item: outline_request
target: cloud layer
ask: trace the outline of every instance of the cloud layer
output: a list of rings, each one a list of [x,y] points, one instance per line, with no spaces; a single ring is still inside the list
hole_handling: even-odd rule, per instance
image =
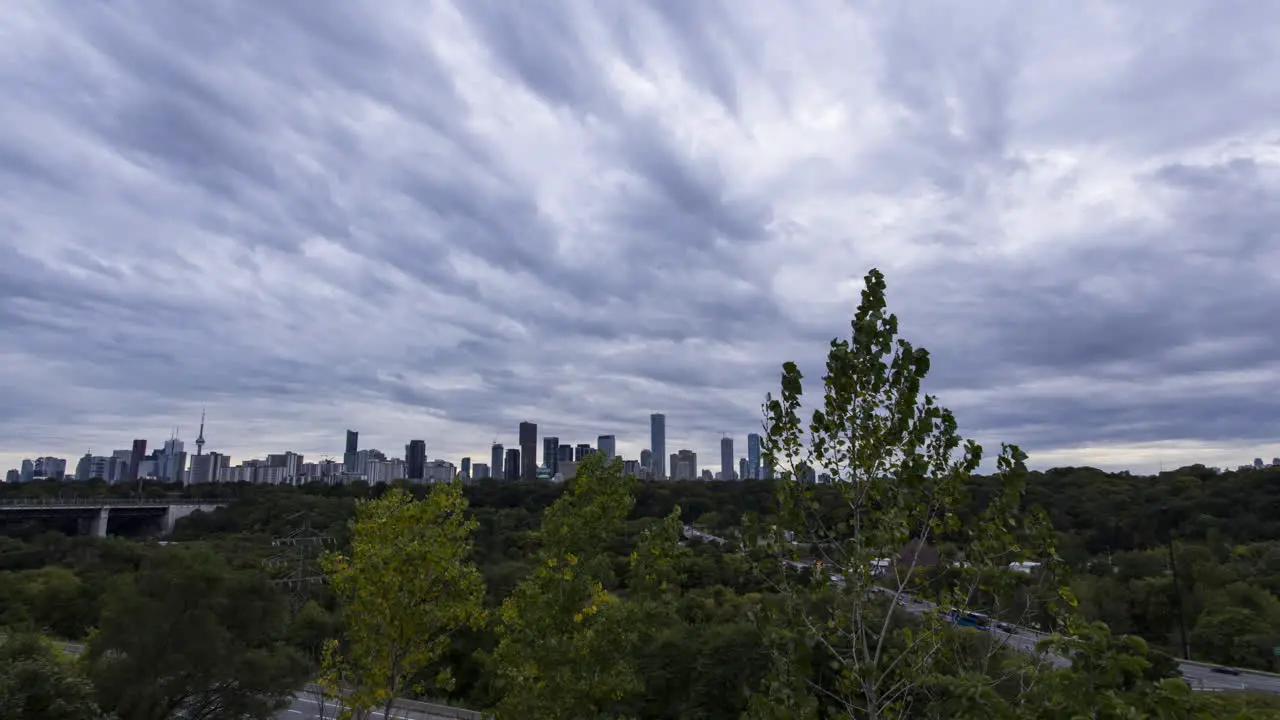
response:
[[[1274,394],[1280,385],[1280,125],[1278,5],[1165,2],[1160,13],[1106,3],[903,3],[649,2],[645,3],[232,1],[187,4],[134,0],[87,3],[14,0],[0,10],[0,466],[27,456],[107,451],[180,425],[189,443],[202,406],[209,407],[208,446],[241,458],[285,450],[339,455],[344,428],[360,429],[364,445],[397,452],[409,438],[426,438],[430,457],[485,457],[493,436],[511,443],[521,419],[574,443],[612,432],[627,457],[647,446],[648,412],[666,412],[669,448],[690,447],[713,458],[722,431],[740,438],[759,425],[759,404],[786,358],[819,377],[826,340],[845,332],[866,269],[881,267],[906,335],[935,354],[931,389],[957,412],[964,431],[985,443],[1019,442],[1041,463],[1153,468],[1159,461],[1233,464],[1280,453]]]

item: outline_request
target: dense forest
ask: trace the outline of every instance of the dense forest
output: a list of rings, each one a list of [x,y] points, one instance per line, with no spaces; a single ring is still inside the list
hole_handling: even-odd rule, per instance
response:
[[[1280,718],[1277,698],[1236,692],[1198,693],[1181,679],[1174,657],[1274,671],[1280,638],[1280,470],[1214,472],[1198,465],[1148,477],[1078,467],[1031,473],[1018,447],[1002,446],[992,475],[978,475],[983,451],[959,437],[955,418],[919,391],[928,355],[895,338],[896,320],[883,309],[883,281],[873,271],[849,341],[832,342],[822,408],[808,423],[799,420],[800,371],[785,365],[780,397],[767,399],[766,458],[781,470],[770,482],[638,482],[598,455],[590,456],[568,485],[483,481],[473,484],[143,486],[143,495],[219,498],[226,506],[182,519],[168,538],[78,537],[11,520],[0,538],[0,711],[53,720],[271,717],[307,683],[358,719],[401,698],[424,698],[513,718],[1009,718]],[[88,482],[0,485],[0,497],[128,496],[139,489]],[[982,632],[955,622],[976,612],[1033,633],[1032,651],[1016,647],[994,626]],[[807,467],[840,468],[837,483],[806,484]],[[83,643],[84,653],[69,660],[49,640]],[[687,524],[723,540],[688,535]]]
[[[340,632],[339,603],[324,583],[293,589],[284,582],[295,567],[268,561],[282,554],[271,540],[312,535],[333,538],[330,548],[349,547],[357,501],[383,496],[389,487],[349,486],[147,486],[147,494],[226,498],[228,506],[181,520],[166,546],[138,539],[77,537],[14,525],[0,542],[0,624],[74,641],[149,643],[168,669],[192,661],[193,683],[215,683],[219,677],[274,667],[284,687],[298,687],[319,671],[324,641]],[[1192,658],[1209,662],[1275,670],[1272,647],[1280,644],[1280,525],[1267,521],[1280,497],[1280,471],[1272,469],[1214,473],[1194,466],[1148,478],[1075,467],[1028,474],[1026,500],[1051,508],[1059,547],[1072,568],[1071,583],[1085,619],[1104,621],[1115,634],[1134,634],[1170,654],[1181,655],[1177,592],[1170,570],[1169,538],[1179,570],[1178,584]],[[633,693],[621,717],[739,717],[769,668],[768,650],[751,608],[771,586],[746,557],[694,540],[678,563],[679,598],[632,661],[645,687]],[[476,522],[470,559],[483,577],[484,607],[495,610],[534,569],[543,514],[566,490],[560,485],[484,481],[463,488],[469,516]],[[775,492],[764,482],[636,483],[633,507],[603,550],[607,561],[605,590],[625,589],[631,555],[643,531],[678,508],[680,520],[717,535],[734,535],[750,516],[770,518],[778,514]],[[483,655],[496,643],[492,628],[468,629],[453,636],[446,654],[423,677],[432,678],[418,695],[479,708],[493,707],[498,698]],[[3,497],[129,495],[124,489],[99,483],[43,483],[0,487]],[[101,702],[117,711],[150,700],[107,696]],[[1170,507],[1167,525],[1152,521],[1152,507]],[[974,495],[982,495],[991,479],[977,476]],[[133,678],[149,678],[155,670],[129,668]],[[189,609],[192,602],[208,615],[196,622]],[[434,683],[446,667],[451,678],[445,688]],[[423,498],[426,487],[396,484]],[[184,693],[191,688],[154,689],[154,693]],[[211,657],[209,648],[223,650],[226,657]]]

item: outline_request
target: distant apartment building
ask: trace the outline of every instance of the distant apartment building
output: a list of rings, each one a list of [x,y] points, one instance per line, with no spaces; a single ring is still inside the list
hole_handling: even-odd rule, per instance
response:
[[[491,477],[491,473],[490,466],[484,463],[475,463],[472,470],[473,475],[471,476],[476,480],[487,479]]]
[[[559,449],[559,437],[548,436],[543,438],[542,463],[553,475],[558,471]]]
[[[47,456],[37,458],[33,464],[33,478],[63,479],[66,475],[66,459]]]
[[[425,440],[412,440],[406,445],[405,452],[406,478],[412,481],[421,481],[425,479],[425,469],[427,460]]]
[[[721,467],[720,472],[722,480],[728,481],[735,480],[733,440],[731,437],[723,437],[721,441]]]
[[[509,482],[513,482],[520,479],[521,465],[520,449],[513,448],[507,450],[504,461],[504,479]]]
[[[404,461],[398,458],[387,459],[384,455],[383,459],[366,459],[363,464],[365,472],[363,474],[369,484],[388,483],[398,479],[404,479],[406,474],[406,467]]]
[[[559,464],[559,471],[553,479],[560,481],[568,481],[573,480],[576,476],[578,467],[578,463],[573,461],[561,461]]]
[[[650,449],[653,465],[651,469],[653,478],[662,479],[666,477],[665,430],[665,414],[655,413],[650,415],[651,435]]]
[[[189,482],[192,484],[200,484],[214,482],[217,477],[216,473],[217,469],[216,461],[213,453],[203,454],[191,458],[189,474]]]
[[[126,482],[135,482],[141,477],[147,477],[141,473],[141,464],[146,457],[147,439],[134,439],[130,451],[129,465],[125,479]]]
[[[632,460],[628,459],[623,461],[623,469],[625,474],[631,477],[641,477],[641,463],[636,460]]]
[[[747,458],[739,458],[739,479],[748,479],[750,470]]]
[[[611,462],[616,455],[616,439],[614,435],[600,435],[597,439],[597,448],[600,453],[604,454],[606,460]]]
[[[20,478],[22,482],[31,482],[34,478],[34,462],[29,459],[24,459],[21,463]]]
[[[693,480],[698,478],[699,474],[696,453],[686,448],[670,455],[671,478],[675,480]]]
[[[557,457],[557,463],[568,462],[574,462],[574,449],[572,445],[568,444],[562,444],[558,446]]]
[[[456,474],[455,466],[451,462],[438,459],[426,462],[424,468],[423,479],[426,482],[450,482],[455,478]]]
[[[490,470],[492,476],[500,478],[504,476],[505,467],[504,462],[505,457],[503,444],[495,443],[491,446]]]
[[[358,454],[359,450],[358,435],[358,431],[347,430],[345,438],[344,466],[347,472],[357,472]]]
[[[581,463],[585,457],[593,452],[591,444],[581,443],[576,446],[574,453],[574,462]]]
[[[651,450],[647,449],[643,449],[640,454],[639,463],[643,471],[643,475],[647,477],[652,477],[652,460],[653,454]]]
[[[465,481],[471,479],[472,473],[472,463],[470,457],[463,457],[461,460],[460,471]]]
[[[757,433],[750,433],[747,437],[747,473],[744,474],[744,479],[750,478],[754,480],[761,479],[761,436]]]
[[[75,474],[75,480],[85,481],[95,479],[100,479],[109,483],[117,482],[127,469],[128,462],[114,455],[110,456],[96,456],[86,453],[77,463]]]
[[[16,469],[11,469],[6,472],[5,483],[20,483],[22,478],[20,470]]]

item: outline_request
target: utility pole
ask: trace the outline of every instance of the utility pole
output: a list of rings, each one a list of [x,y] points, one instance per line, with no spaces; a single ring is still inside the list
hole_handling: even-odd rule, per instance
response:
[[[287,536],[273,539],[272,546],[280,549],[277,553],[265,561],[268,568],[275,570],[272,584],[285,587],[289,592],[291,613],[295,613],[310,597],[310,587],[324,582],[325,577],[319,565],[319,555],[325,548],[336,545],[334,538],[320,533],[311,527],[311,512],[304,511],[288,516],[288,520],[302,519],[302,526]]]

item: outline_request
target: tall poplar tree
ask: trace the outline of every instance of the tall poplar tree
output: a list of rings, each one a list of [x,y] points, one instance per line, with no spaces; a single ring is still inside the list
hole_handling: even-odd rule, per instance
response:
[[[443,657],[456,630],[483,622],[483,579],[471,559],[473,534],[478,522],[466,516],[467,504],[459,482],[436,484],[422,501],[401,489],[392,489],[378,499],[359,503],[354,521],[350,553],[325,555],[322,562],[329,581],[342,606],[343,636],[327,647],[322,682],[330,696],[337,698],[353,718],[367,717],[375,707],[388,713],[395,699],[411,690],[411,681]]]

